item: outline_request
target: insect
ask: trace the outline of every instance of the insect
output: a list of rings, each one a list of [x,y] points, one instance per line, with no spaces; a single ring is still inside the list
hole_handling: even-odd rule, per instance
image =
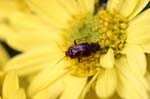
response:
[[[72,59],[78,58],[78,61],[81,62],[81,58],[83,57],[87,57],[91,55],[93,53],[94,53],[100,49],[100,45],[97,43],[92,43],[88,44],[90,43],[84,43],[78,44],[77,45],[76,40],[74,40],[74,45],[76,46],[72,46],[68,48],[68,49],[65,53],[65,55],[71,58]]]

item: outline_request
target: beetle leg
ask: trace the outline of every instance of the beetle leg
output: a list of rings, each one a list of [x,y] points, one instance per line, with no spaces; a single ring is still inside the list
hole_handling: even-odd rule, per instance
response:
[[[81,61],[79,57],[78,60],[79,63]]]
[[[78,62],[81,62],[82,58],[81,60],[81,57],[78,57]]]
[[[77,45],[76,40],[74,40],[74,44]]]
[[[81,62],[82,60],[82,53],[78,58],[78,62]]]

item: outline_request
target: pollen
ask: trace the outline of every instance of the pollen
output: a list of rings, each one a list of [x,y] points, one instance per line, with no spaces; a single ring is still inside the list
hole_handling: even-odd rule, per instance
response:
[[[111,48],[114,50],[115,56],[116,57],[118,57],[120,55],[120,51],[123,49],[126,42],[126,30],[128,26],[127,21],[128,20],[124,17],[120,15],[116,12],[110,13],[110,12],[105,10],[101,10],[96,16],[96,18],[98,21],[100,25],[99,24],[99,28],[98,32],[100,36],[99,44],[101,45],[101,51],[102,53],[100,54],[104,54],[107,53],[108,49]]]
[[[100,49],[95,53],[91,54],[89,57],[82,57],[81,55],[82,61],[80,62],[79,63],[78,59],[74,59],[74,62],[72,62],[71,67],[68,68],[72,70],[72,74],[78,76],[91,76],[95,74],[98,70],[99,69],[104,69],[100,66],[99,62],[101,55],[107,53],[109,48],[110,48],[114,51],[114,55],[116,59],[117,58],[121,55],[121,51],[124,47],[126,43],[126,36],[127,38],[126,32],[127,26],[128,28],[127,18],[120,15],[119,13],[115,12],[110,12],[104,9],[101,9],[97,14],[93,15],[87,13],[82,15],[77,15],[73,16],[71,21],[68,21],[68,28],[65,29],[65,30],[67,37],[67,41],[65,38],[66,50],[70,47],[73,46],[75,46],[74,42],[75,40],[77,44],[86,43],[90,44],[93,43],[97,43],[100,45]]]

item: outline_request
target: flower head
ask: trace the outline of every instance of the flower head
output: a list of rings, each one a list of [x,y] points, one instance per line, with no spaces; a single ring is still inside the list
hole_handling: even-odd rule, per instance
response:
[[[150,8],[142,12],[141,11],[150,0],[140,0],[131,2],[128,0],[109,0],[106,8],[102,7],[97,11],[95,11],[95,0],[71,0],[67,2],[64,0],[45,0],[43,3],[39,0],[27,0],[28,5],[34,13],[24,13],[16,12],[9,17],[9,21],[13,27],[15,27],[14,33],[6,36],[7,43],[18,50],[26,52],[18,56],[10,61],[5,67],[5,71],[16,70],[20,76],[30,75],[28,74],[39,73],[30,81],[31,83],[28,89],[28,93],[29,97],[40,98],[38,97],[55,98],[59,97],[62,99],[82,99],[90,89],[94,90],[99,98],[107,98],[113,95],[116,91],[120,97],[125,99],[140,98],[148,99],[148,95],[147,91],[150,89],[145,76],[147,71],[146,66],[147,66],[145,54],[150,52],[149,43],[150,45],[150,27],[149,23],[150,15]]]

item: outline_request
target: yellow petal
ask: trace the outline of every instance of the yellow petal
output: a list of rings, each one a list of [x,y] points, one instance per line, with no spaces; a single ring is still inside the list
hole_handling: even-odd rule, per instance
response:
[[[150,76],[149,72],[150,74],[150,54],[146,54],[147,64],[147,71]]]
[[[16,11],[17,11],[21,10],[19,11],[24,11],[29,10],[27,7],[27,6],[24,1],[20,0],[22,1],[18,0],[10,0],[12,1],[8,0],[0,0],[0,10],[1,14],[0,12],[0,17],[5,17],[10,16],[8,15]]]
[[[107,53],[105,55],[101,55],[100,60],[100,65],[105,68],[113,68],[114,64],[114,59],[115,61],[114,56],[114,54],[112,49],[109,49]]]
[[[51,31],[54,30],[54,27],[53,27],[43,20],[38,16],[34,14],[28,13],[19,12],[15,12],[8,17],[8,21],[10,22],[11,26],[13,26],[15,29],[20,30],[27,30],[25,29],[31,30],[35,29],[44,31]],[[48,32],[50,33],[52,32]]]
[[[91,13],[94,13],[95,7],[95,0],[84,0],[84,2],[86,6],[87,11]]]
[[[117,10],[118,11],[121,6],[121,5],[123,1],[124,0],[108,0],[107,3],[107,10],[112,11]]]
[[[149,86],[149,90],[150,88],[150,74],[149,71],[146,75],[147,82]],[[149,91],[150,93],[150,90]]]
[[[63,27],[67,24],[67,20],[71,19],[70,18],[70,14],[62,7],[64,6],[59,4],[61,3],[57,0],[50,0],[52,1],[46,0],[43,1],[39,0],[26,0],[32,10],[34,11],[47,22],[48,22],[53,25],[57,27]]]
[[[19,87],[19,80],[17,75],[16,72],[8,72],[8,74],[7,74],[5,79],[4,82],[3,87],[3,91],[2,89],[3,93],[2,92],[3,96],[4,99],[8,99],[10,95],[11,96],[12,96],[13,92],[17,90]]]
[[[78,99],[81,93],[81,92],[83,89],[87,81],[87,78],[82,78],[69,75],[68,75],[65,80],[66,80],[65,83],[65,87],[64,91],[60,97],[60,99]]]
[[[59,95],[60,97],[60,95],[64,89],[65,85],[64,87],[64,81],[61,79],[59,80],[53,84],[47,87],[36,94],[33,98],[34,99],[54,99],[58,97]]]
[[[15,32],[12,27],[11,27],[7,24],[0,24],[0,40],[5,41],[8,35],[9,36],[11,34],[15,33]]]
[[[146,27],[141,27],[136,29],[130,30],[128,28],[128,34],[129,34],[127,38],[127,41],[129,44],[133,44],[138,45],[142,47],[144,52],[150,53],[150,26],[144,26]]]
[[[5,72],[0,71],[0,88],[2,88],[3,83],[5,76]]]
[[[86,0],[77,0],[78,3],[80,7],[82,12],[88,12],[86,8],[86,3],[85,5]]]
[[[118,77],[118,79],[119,81],[117,89],[118,94],[123,98],[128,99],[147,99],[147,90],[149,90],[149,88],[148,84],[145,79],[143,75],[136,75],[129,69],[128,64],[126,57],[123,57],[119,59],[116,62],[116,67],[119,79]]]
[[[48,99],[48,88],[46,88],[44,89],[39,92],[33,97],[31,98],[34,99]]]
[[[127,34],[128,38],[127,36],[127,42],[134,44],[138,44],[138,45],[142,46],[145,52],[150,52],[150,21],[146,21],[149,20],[150,20],[150,9],[147,10],[143,12],[139,15],[133,20],[129,23],[129,26],[127,30],[128,36]]]
[[[10,18],[9,20],[12,26],[15,31],[12,30],[11,27],[9,27],[3,26],[1,31],[6,33],[2,33],[5,34],[5,38],[8,44],[12,47],[18,50],[23,51],[30,49],[36,46],[46,45],[50,46],[57,42],[61,39],[60,35],[61,35],[58,31],[51,27],[40,19],[40,18],[37,17],[29,14],[19,13],[14,13]],[[12,34],[10,30],[14,31],[13,32]]]
[[[124,0],[120,8],[120,11],[119,11],[121,15],[125,16],[126,17],[127,17],[132,14],[136,6],[139,2],[139,0]]]
[[[68,0],[66,3],[66,0],[59,0],[59,2],[63,5],[66,10],[67,11],[72,15],[78,14],[81,13],[81,10],[78,3],[74,0]]]
[[[65,68],[67,67],[65,66],[68,66],[65,60],[61,60],[63,61],[60,61],[54,64],[49,64],[49,67],[46,68],[37,75],[32,81],[29,87],[28,92],[29,96],[32,96],[41,90],[47,87],[48,86],[49,86],[54,83],[65,75],[66,75],[67,71],[68,72]]]
[[[53,46],[57,44],[58,41],[59,43],[60,37],[57,33],[56,33],[49,31],[51,33],[49,33],[46,31],[41,31],[35,30],[37,31],[33,30],[34,31],[30,30],[25,30],[27,31],[23,31],[20,33],[16,34],[12,34],[8,36],[7,37],[7,41],[8,45],[9,45],[15,49],[21,51],[26,51],[32,49],[36,48],[34,47],[47,46]],[[52,33],[54,34],[51,34]]]
[[[57,45],[53,46],[42,46],[26,52],[15,57],[7,63],[5,67],[4,66],[4,71],[8,72],[8,71],[12,70],[16,70],[17,71],[19,76],[23,76],[31,74],[41,70],[41,69],[46,68],[50,65],[54,65],[57,62],[63,57],[64,57],[64,55],[61,51],[57,46]]]
[[[80,95],[79,99],[84,99],[86,97],[87,93],[90,89],[93,83],[95,84],[95,82],[99,75],[102,70],[98,70],[98,71],[87,83],[82,91],[81,95]]]
[[[119,80],[120,84],[119,82],[117,91],[119,95],[123,98],[128,99],[149,99],[148,96],[147,91],[142,89],[139,89],[138,86],[136,86],[135,82],[138,82],[136,81],[129,81],[129,79],[123,76],[119,76]],[[139,86],[142,87],[142,84]]]
[[[10,57],[2,45],[0,43],[0,66],[1,70],[3,67],[9,59]]]
[[[78,3],[82,11],[87,13],[88,12],[92,14],[93,13],[94,13],[95,6],[96,0],[77,0]]]
[[[19,88],[21,89],[16,90],[12,96],[11,95],[9,99],[26,99],[26,97],[24,89],[23,89]]]
[[[146,61],[146,57],[143,50],[140,46],[135,45],[131,45],[127,44],[124,50],[126,54],[127,58],[127,61],[129,65],[128,65],[130,70],[135,74],[138,75],[145,75],[146,71],[146,67],[147,69],[146,64],[147,66]]]
[[[55,98],[60,96],[64,90],[65,86],[63,81],[62,83],[62,79],[64,78],[61,79],[55,83],[48,87],[48,99],[55,99]]]
[[[90,90],[87,94],[85,98],[86,99],[100,99],[98,97],[93,90]]]
[[[150,9],[148,9],[144,11],[138,15],[132,20],[129,22],[129,28],[128,26],[129,30],[134,29],[139,29],[139,27],[141,27],[149,26],[150,22],[148,21],[146,21],[150,19]],[[137,34],[133,32],[132,35],[135,34]],[[140,29],[141,29],[142,28],[140,28]]]
[[[97,80],[96,87],[96,93],[99,97],[103,98],[107,98],[111,96],[115,92],[117,85],[117,77],[115,69],[106,69],[106,70],[102,72],[99,76]]]
[[[5,32],[6,34],[5,38],[8,44],[12,47],[18,50],[23,51],[30,49],[37,46],[46,45],[50,46],[57,42],[59,42],[60,38],[60,34],[58,34],[58,31],[56,31],[52,28],[48,26],[45,22],[41,21],[41,19],[35,16],[28,14],[19,13],[15,13],[11,16],[10,17],[10,22],[14,29],[15,31],[16,29],[15,33],[11,33],[12,32],[7,30],[12,30],[10,26],[10,28],[5,26],[2,29],[4,30],[1,32]],[[9,31],[10,33],[8,33]]]
[[[149,0],[139,0],[139,1],[136,6],[134,10],[130,16],[129,15],[129,20],[133,19],[138,13],[142,11],[147,4],[148,4]]]

